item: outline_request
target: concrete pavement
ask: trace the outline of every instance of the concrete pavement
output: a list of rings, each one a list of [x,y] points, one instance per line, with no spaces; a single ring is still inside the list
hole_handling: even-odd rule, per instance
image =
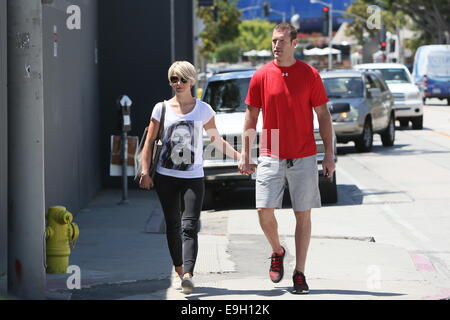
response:
[[[366,228],[357,228],[365,223],[356,221],[362,217],[354,205],[343,217],[330,216],[329,207],[318,209],[313,213],[313,234],[305,273],[311,290],[309,295],[291,295],[295,247],[293,236],[295,221],[290,208],[277,210],[280,237],[287,250],[285,262],[285,277],[279,284],[273,284],[268,278],[270,249],[260,229],[256,212],[251,207],[251,201],[244,204],[242,210],[231,209],[202,212],[202,227],[199,237],[199,253],[196,268],[194,292],[188,297],[179,291],[179,282],[174,275],[164,233],[154,233],[162,230],[159,205],[156,195],[153,191],[129,190],[130,205],[117,205],[121,198],[121,190],[107,190],[98,194],[85,209],[75,215],[74,220],[80,226],[80,236],[71,256],[70,265],[78,266],[81,273],[81,289],[68,289],[67,281],[75,283],[71,274],[47,275],[47,298],[55,299],[186,300],[256,300],[275,299],[279,300],[356,299],[442,299],[450,296],[450,285],[444,281],[438,287],[431,278],[440,276],[431,263],[419,254],[412,255],[404,248],[376,242]],[[366,224],[370,222],[371,213],[367,213]]]

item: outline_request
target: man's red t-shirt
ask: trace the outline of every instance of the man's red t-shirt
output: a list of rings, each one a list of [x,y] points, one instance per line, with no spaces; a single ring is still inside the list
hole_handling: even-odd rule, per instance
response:
[[[317,150],[314,135],[314,121],[313,108],[325,104],[329,101],[321,78],[317,70],[306,63],[296,60],[295,64],[289,67],[280,67],[273,61],[267,64],[257,71],[252,78],[245,103],[251,107],[262,107],[263,117],[263,132],[260,143],[260,155],[284,159],[292,159],[308,157],[316,154]]]

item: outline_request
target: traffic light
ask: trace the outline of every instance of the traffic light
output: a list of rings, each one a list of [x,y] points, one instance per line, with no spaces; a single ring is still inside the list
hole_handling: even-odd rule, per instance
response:
[[[386,43],[387,42],[383,41],[381,42],[380,43],[380,50],[382,51],[386,51]]]
[[[322,9],[323,13],[322,15],[323,19],[323,27],[322,31],[323,35],[327,35],[328,37],[329,29],[329,8],[327,7],[325,7]]]
[[[263,5],[263,13],[264,17],[268,17],[270,14],[270,6],[269,2],[264,2]]]

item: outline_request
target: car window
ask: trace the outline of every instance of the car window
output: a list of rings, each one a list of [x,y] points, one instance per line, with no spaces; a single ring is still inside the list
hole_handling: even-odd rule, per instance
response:
[[[208,83],[203,100],[210,105],[216,112],[221,113],[244,112],[246,111],[245,99],[248,91],[250,78],[245,78],[241,79],[235,79],[220,81],[213,81]]]
[[[379,72],[380,72],[383,78],[386,82],[387,83],[410,83],[411,81],[408,75],[404,69],[400,68],[392,68],[388,69],[375,69]]]
[[[373,89],[378,87],[376,86],[374,81],[373,80],[369,75],[365,75],[366,90],[367,89]]]
[[[370,75],[370,76],[373,81],[373,84],[374,82],[376,88],[380,89],[381,92],[387,91],[388,90],[383,84],[381,80],[375,75]]]
[[[362,80],[360,77],[337,77],[335,78],[327,78],[323,79],[324,85],[329,99],[330,98],[358,98],[363,96],[364,88]]]

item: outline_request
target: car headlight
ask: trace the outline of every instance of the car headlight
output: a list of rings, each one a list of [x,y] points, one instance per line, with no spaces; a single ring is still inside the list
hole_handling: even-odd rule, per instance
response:
[[[358,110],[350,105],[350,111],[348,112],[346,112],[335,114],[332,116],[333,121],[338,122],[350,122],[357,121],[359,115]]]

